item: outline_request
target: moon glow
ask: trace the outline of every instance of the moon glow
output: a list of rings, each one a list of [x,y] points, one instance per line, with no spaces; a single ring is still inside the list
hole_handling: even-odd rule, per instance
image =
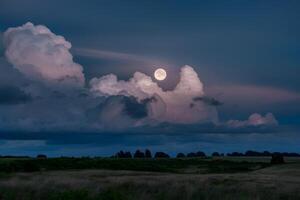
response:
[[[167,76],[167,74],[165,70],[161,68],[159,68],[155,70],[154,75],[155,79],[156,79],[160,81],[164,80]]]

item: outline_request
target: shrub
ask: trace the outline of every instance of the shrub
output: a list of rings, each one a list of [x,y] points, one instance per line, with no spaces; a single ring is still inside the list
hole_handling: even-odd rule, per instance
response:
[[[132,158],[132,156],[130,152],[127,152],[119,151],[116,155],[117,158]]]
[[[155,154],[155,158],[169,158],[171,157],[167,154],[163,152],[156,152]]]
[[[145,158],[145,154],[139,150],[136,150],[135,154],[134,152],[134,158]]]
[[[178,153],[176,157],[179,158],[184,158],[185,156],[186,155],[182,153]]]
[[[221,155],[217,152],[213,152],[212,155],[214,157],[219,157]]]
[[[272,153],[271,164],[281,164],[285,163],[284,160],[284,158],[282,154],[278,153],[274,153],[273,155]]]
[[[40,154],[36,156],[38,157],[36,158],[41,159],[47,159],[47,156],[43,154]]]
[[[145,152],[145,158],[152,158],[152,155],[150,150],[146,149]]]

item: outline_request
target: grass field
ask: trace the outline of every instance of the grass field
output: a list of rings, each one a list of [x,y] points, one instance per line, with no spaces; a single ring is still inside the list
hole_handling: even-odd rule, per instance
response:
[[[267,162],[269,158],[254,158],[247,158],[198,159],[105,159],[79,158],[27,159],[0,159],[1,174],[0,183],[0,199],[27,200],[31,199],[52,200],[56,199],[67,200],[107,200],[130,199],[135,200],[168,199],[172,200],[207,199],[300,199],[300,159],[288,159],[287,164],[277,165],[271,165]]]

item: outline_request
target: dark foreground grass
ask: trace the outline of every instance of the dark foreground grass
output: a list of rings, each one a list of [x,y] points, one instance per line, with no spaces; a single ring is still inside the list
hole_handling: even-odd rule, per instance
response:
[[[51,158],[49,159],[0,159],[0,200],[157,200],[174,200],[223,199],[300,199],[300,163],[294,163],[272,166],[265,162],[255,162],[206,159],[132,159],[100,158]]]
[[[228,160],[198,159],[200,158],[188,159],[128,159],[106,158],[49,158],[47,159],[0,159],[0,173],[27,172],[61,170],[84,169],[98,169],[121,170],[146,171],[160,172],[185,173],[191,172],[192,173],[198,172],[205,173],[231,173],[252,171],[270,166],[270,164],[263,162],[232,161]]]
[[[71,174],[64,175],[60,172],[54,179],[48,174],[32,174],[33,177],[27,177],[31,180],[22,180],[13,178],[11,182],[0,182],[0,199],[7,200],[157,200],[194,200],[207,199],[211,200],[254,199],[268,200],[277,199],[299,199],[300,197],[298,181],[293,184],[289,181],[282,180],[279,184],[275,177],[267,178],[263,176],[249,174],[246,176],[235,174],[231,176],[221,175],[201,175],[193,176],[189,174],[183,175],[167,174],[169,175],[149,174],[145,175],[141,174],[118,174],[117,178],[113,173],[106,177],[99,177],[96,179],[92,178],[96,172],[83,173],[82,171]],[[75,177],[79,174],[81,175],[80,180]],[[275,183],[266,183],[266,181],[271,181]]]

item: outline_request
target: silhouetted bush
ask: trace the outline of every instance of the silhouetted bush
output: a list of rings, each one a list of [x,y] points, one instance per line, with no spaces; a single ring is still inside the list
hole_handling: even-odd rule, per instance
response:
[[[47,159],[47,156],[43,154],[40,154],[36,156],[38,157],[36,158],[41,159]]]
[[[178,153],[176,157],[179,158],[184,158],[185,156],[186,155],[182,153]]]
[[[146,149],[145,152],[145,158],[152,158],[152,155],[150,150]]]
[[[127,152],[119,151],[116,155],[117,158],[132,158],[132,156],[130,152]]]
[[[135,154],[134,152],[134,158],[145,158],[145,154],[139,150],[136,150]]]
[[[227,153],[227,156],[234,156],[235,157],[244,156],[244,154],[242,153],[237,152],[233,152],[231,153]]]
[[[217,152],[213,152],[212,155],[214,157],[219,157],[221,155]]]
[[[272,155],[270,152],[266,151],[265,150],[262,154],[262,155],[267,157]]]
[[[206,154],[203,152],[199,151],[195,153],[193,152],[187,154],[187,157],[206,157]]]
[[[206,157],[206,154],[203,152],[202,151],[198,151],[196,154],[196,157]]]
[[[261,155],[257,152],[250,150],[249,150],[245,152],[244,156],[259,156]]]
[[[187,157],[196,157],[196,154],[193,152],[189,153],[188,152]]]
[[[235,157],[242,156],[247,156],[252,157],[250,156],[257,157],[268,157],[274,155],[271,152],[267,151],[259,152],[251,150],[246,151],[243,155],[243,153],[237,152],[227,153],[227,156],[237,156]],[[286,152],[282,153],[276,152],[280,154],[281,154],[285,157],[300,157],[300,154],[298,153],[288,153]]]
[[[21,171],[28,172],[32,172],[39,171],[40,169],[39,165],[37,164],[39,163],[33,162],[29,161],[31,160],[27,160],[25,161],[20,165],[24,165],[22,166],[16,166],[22,169],[21,170]],[[43,159],[45,159],[44,157]]]
[[[269,156],[273,155],[269,152],[268,151],[260,152],[249,150],[245,152],[245,156],[253,156],[257,157],[262,156]]]
[[[284,160],[284,158],[282,154],[278,153],[273,153],[272,156],[271,160],[271,164],[281,164],[285,163]]]
[[[167,154],[163,152],[156,152],[155,154],[155,158],[169,158],[171,157]]]
[[[132,156],[131,152],[125,152],[124,154],[125,158],[132,158]]]
[[[281,154],[285,157],[300,157],[300,154],[296,153],[289,153],[285,152]]]

